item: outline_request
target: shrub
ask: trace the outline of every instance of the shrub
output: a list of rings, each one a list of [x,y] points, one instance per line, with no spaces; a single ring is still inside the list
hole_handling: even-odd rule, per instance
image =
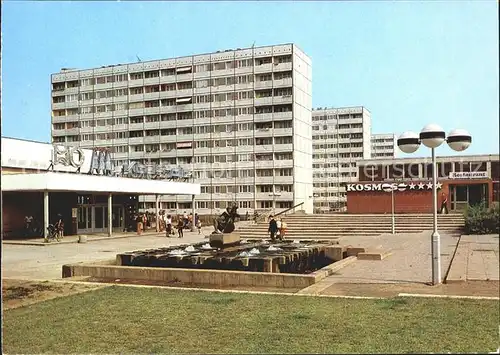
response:
[[[464,214],[465,220],[465,233],[470,234],[498,234],[499,230],[500,204],[495,204],[488,208],[485,203],[480,203],[482,204],[467,207]]]

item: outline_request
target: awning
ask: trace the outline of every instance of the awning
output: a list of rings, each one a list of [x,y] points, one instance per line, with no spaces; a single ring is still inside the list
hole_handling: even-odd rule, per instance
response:
[[[192,67],[190,66],[186,67],[184,67],[176,68],[176,72],[178,73],[183,72],[188,72],[192,70]]]
[[[48,173],[18,174],[2,174],[2,180],[1,189],[6,192],[39,191],[97,193],[131,194],[152,195],[196,195],[200,194],[200,184],[181,182],[115,177],[65,173],[64,173],[46,172]]]
[[[176,99],[176,103],[182,103],[189,102],[193,99],[190,97],[186,97],[188,98],[178,98]]]

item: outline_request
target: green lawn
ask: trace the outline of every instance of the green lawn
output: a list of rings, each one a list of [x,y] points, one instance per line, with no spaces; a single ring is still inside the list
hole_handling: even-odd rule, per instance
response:
[[[112,287],[44,302],[31,306],[4,311],[3,332],[4,353],[279,353],[330,353],[473,352],[492,352],[498,347],[499,301],[491,301],[402,298],[386,300],[365,300],[216,293],[123,287]]]

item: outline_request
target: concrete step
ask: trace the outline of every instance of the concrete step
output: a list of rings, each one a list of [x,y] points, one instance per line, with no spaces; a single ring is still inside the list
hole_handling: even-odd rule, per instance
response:
[[[344,217],[328,216],[324,217],[302,216],[279,216],[276,218],[281,218],[295,220],[323,220],[327,219],[332,220],[379,220],[390,219],[393,217],[389,214],[390,215],[381,215],[376,217],[366,216],[354,216]],[[414,220],[432,220],[433,218],[432,216],[426,217],[402,216],[395,215],[395,219]],[[464,217],[442,217],[438,215],[438,220],[464,220]]]
[[[298,218],[283,218],[284,221],[289,222],[295,222],[318,223],[328,222],[333,223],[389,223],[393,220],[391,218],[375,219],[335,219],[331,218],[319,219],[310,219],[306,218],[302,219]],[[431,219],[425,219],[403,218],[396,218],[395,221],[398,222],[424,223],[431,223],[435,220]],[[463,219],[438,219],[438,222],[443,223],[463,223],[466,221]]]
[[[286,222],[288,228],[317,227],[325,226],[326,227],[347,227],[355,225],[361,227],[379,227],[392,226],[392,223],[357,223],[353,222],[347,223],[326,223],[292,223]],[[432,226],[434,223],[401,223],[395,222],[395,225],[410,227],[417,226]],[[462,223],[439,223],[438,221],[438,226],[455,226],[460,227],[465,225]],[[251,227],[262,226],[267,226],[267,223],[257,224]],[[245,228],[251,228],[250,226]]]
[[[288,214],[284,215],[292,217],[295,216],[299,216],[304,218],[311,217],[344,217],[348,218],[353,217],[373,217],[390,216],[392,213],[370,214],[361,214],[334,213],[330,214],[300,214],[302,215],[294,214]],[[396,213],[395,215],[399,217],[426,217],[433,218],[433,213],[427,213],[423,214],[419,213]],[[457,217],[463,217],[463,214],[459,213],[452,213],[448,214],[438,214],[438,217],[448,218]]]
[[[341,231],[344,230],[368,230],[372,231],[385,230],[392,230],[392,226],[292,226],[294,227],[287,226],[287,231],[302,230],[326,231],[337,230]],[[431,229],[434,227],[432,225],[408,226],[396,225],[395,228],[397,230],[420,230]],[[268,226],[257,226],[253,228],[241,228],[237,230],[242,231],[251,231],[256,230],[260,231],[264,230],[268,230]],[[438,225],[438,229],[447,230],[458,230],[462,229],[461,226],[448,226]]]

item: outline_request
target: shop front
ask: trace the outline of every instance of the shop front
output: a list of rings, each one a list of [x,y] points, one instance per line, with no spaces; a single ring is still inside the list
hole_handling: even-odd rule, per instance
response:
[[[347,212],[355,214],[372,213],[391,213],[394,204],[394,213],[432,213],[432,180],[411,180],[399,179],[387,181],[360,182],[346,185],[347,203]],[[460,174],[450,174],[448,179],[439,179],[437,184],[438,194],[438,208],[441,208],[443,201],[447,201],[446,205],[449,212],[462,213],[467,207],[484,203],[487,207],[499,199],[494,193],[494,183],[487,173],[462,173]]]
[[[346,184],[347,206],[347,213],[391,213],[393,205],[396,213],[432,213],[433,206],[432,199],[432,184],[433,168],[429,158],[397,158],[393,159],[377,159],[365,160],[358,162],[358,174],[359,182]],[[438,208],[445,200],[448,211],[458,213],[462,213],[467,207],[484,203],[487,207],[499,202],[499,187],[500,167],[498,155],[471,155],[469,156],[458,156],[438,157],[436,174],[438,181]]]
[[[135,229],[134,221],[138,212],[138,195],[152,195],[156,197],[156,211],[157,217],[159,212],[159,196],[164,195],[189,195],[194,202],[194,196],[200,193],[200,185],[191,183],[116,176],[107,176],[97,169],[92,162],[94,151],[90,150],[58,146],[43,143],[2,138],[2,229],[4,237],[21,238],[46,236],[48,226],[61,218],[64,223],[64,235],[73,235],[95,233],[106,233],[110,235],[115,232],[131,231]]]

